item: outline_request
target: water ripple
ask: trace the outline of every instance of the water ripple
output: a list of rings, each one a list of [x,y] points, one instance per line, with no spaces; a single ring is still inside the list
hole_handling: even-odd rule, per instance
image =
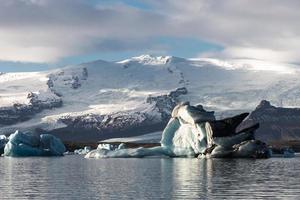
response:
[[[300,195],[300,158],[285,159],[275,158],[264,160],[242,159],[212,159],[208,160],[188,159],[162,159],[158,158],[140,159],[117,159],[87,160],[79,156],[67,156],[59,158],[0,158],[0,183],[1,199],[299,199]]]

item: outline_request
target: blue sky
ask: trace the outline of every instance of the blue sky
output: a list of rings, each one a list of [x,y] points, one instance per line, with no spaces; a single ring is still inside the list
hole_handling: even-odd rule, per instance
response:
[[[251,1],[239,0],[220,1],[216,0],[189,0],[183,1],[161,0],[58,0],[9,0],[11,1],[0,1],[0,71],[32,71],[45,70],[58,67],[101,59],[110,61],[121,60],[126,58],[143,54],[162,55],[171,55],[188,58],[195,57],[210,57],[227,60],[243,59],[248,60],[262,60],[283,65],[290,63],[299,63],[300,59],[297,54],[300,50],[300,29],[297,24],[300,17],[298,10],[300,5],[299,1],[293,0],[282,1],[276,0]]]

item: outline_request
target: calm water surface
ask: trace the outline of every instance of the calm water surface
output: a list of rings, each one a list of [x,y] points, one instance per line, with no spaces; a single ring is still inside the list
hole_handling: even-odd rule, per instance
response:
[[[175,159],[158,158],[136,159],[106,159],[98,160],[86,159],[74,155],[56,158],[0,158],[0,199],[255,199],[300,199],[300,157],[287,159],[275,158],[264,160],[240,159],[233,160],[225,159],[218,159],[204,160],[179,158]]]

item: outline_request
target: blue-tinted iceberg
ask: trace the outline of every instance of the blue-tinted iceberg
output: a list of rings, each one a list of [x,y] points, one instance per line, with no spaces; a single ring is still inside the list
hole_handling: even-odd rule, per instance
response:
[[[201,158],[214,157],[230,157],[263,158],[271,157],[270,151],[266,144],[254,139],[254,132],[259,127],[258,123],[236,132],[238,126],[248,115],[248,113],[244,113],[233,117],[221,120],[216,120],[213,112],[206,112],[201,105],[191,106],[188,102],[177,105],[173,110],[172,117],[162,133],[161,144],[160,146],[151,148],[144,148],[128,149],[124,148],[120,149],[112,149],[101,146],[87,154],[85,158],[98,158],[121,157],[133,157],[156,156],[183,157],[197,157]]]
[[[63,154],[66,150],[64,145],[59,138],[49,134],[43,134],[39,136],[28,133],[24,133],[20,131],[16,131],[16,132],[10,135],[4,149],[4,156],[16,157],[31,156],[62,156]]]

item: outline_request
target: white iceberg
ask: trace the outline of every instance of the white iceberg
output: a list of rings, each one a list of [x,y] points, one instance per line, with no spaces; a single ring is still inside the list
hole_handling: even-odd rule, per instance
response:
[[[4,153],[4,148],[5,146],[8,141],[7,137],[4,135],[0,135],[0,155]]]
[[[100,144],[97,149],[90,152],[84,157],[89,158],[100,158],[123,157],[134,157],[157,156],[182,157],[242,157],[265,158],[270,157],[270,151],[266,144],[254,139],[254,132],[259,126],[257,123],[240,131],[236,132],[237,127],[248,115],[248,113],[244,113],[233,117],[221,120],[215,120],[214,112],[206,112],[201,105],[191,106],[188,102],[177,105],[172,112],[172,117],[162,133],[161,145],[157,147],[147,148],[140,147],[135,149],[117,148],[113,148],[108,144]]]
[[[42,134],[39,136],[28,133],[24,133],[19,131],[16,131],[16,132],[10,135],[4,149],[4,156],[16,157],[31,156],[62,156],[66,149],[64,145],[59,138],[49,134]]]
[[[90,146],[86,146],[82,149],[78,149],[74,150],[74,154],[83,155],[84,155],[90,152],[91,151],[91,147]]]

